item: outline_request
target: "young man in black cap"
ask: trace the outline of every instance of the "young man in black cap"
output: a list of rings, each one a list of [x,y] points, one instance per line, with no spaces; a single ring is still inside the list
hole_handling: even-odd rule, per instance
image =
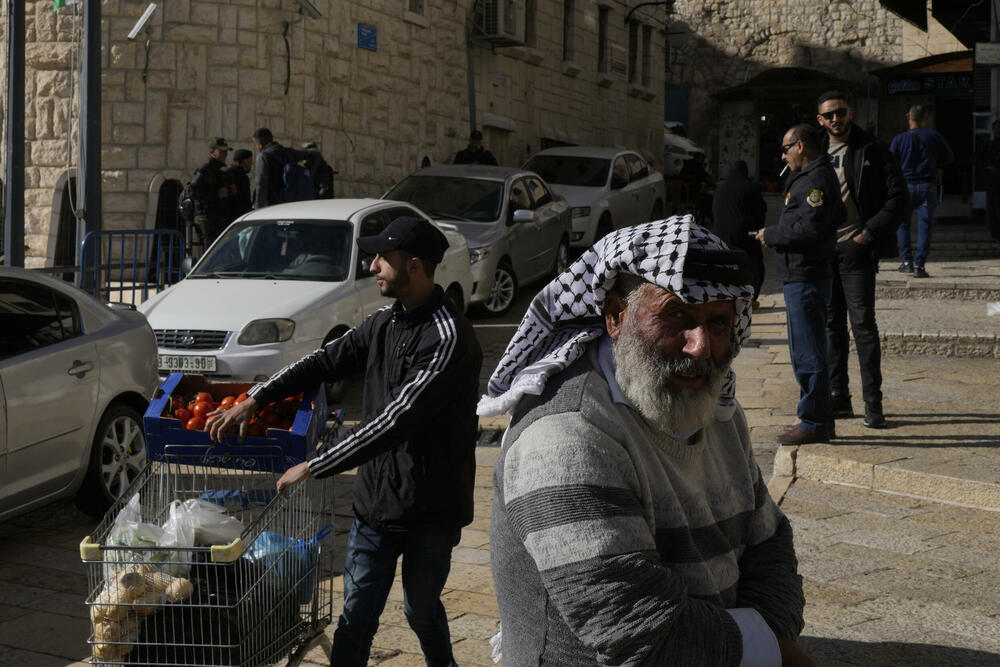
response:
[[[238,429],[242,439],[256,406],[364,371],[364,413],[360,424],[344,431],[314,458],[289,469],[278,482],[278,491],[312,477],[326,477],[359,466],[354,488],[354,520],[348,541],[344,577],[344,609],[334,636],[331,663],[340,667],[366,665],[373,638],[393,580],[398,559],[401,555],[405,613],[429,665],[454,665],[446,613],[439,598],[450,569],[451,552],[473,516],[473,489],[478,421],[475,413],[482,353],[471,325],[434,282],[434,272],[448,245],[445,236],[424,218],[404,217],[395,219],[379,235],[359,238],[358,245],[363,254],[373,255],[370,267],[384,296],[396,298],[395,303],[370,315],[362,324],[251,389],[247,400],[218,416],[210,425],[210,435],[218,441],[226,431]]]
[[[225,171],[229,147],[225,139],[221,137],[215,137],[209,143],[209,160],[196,171],[191,181],[192,198],[195,205],[195,222],[201,233],[204,247],[206,250],[231,220],[227,217],[230,198],[236,194],[236,188]]]
[[[475,164],[497,166],[498,164],[497,160],[493,154],[483,146],[483,136],[481,131],[474,130],[470,133],[468,146],[456,154],[454,160],[453,164]]]

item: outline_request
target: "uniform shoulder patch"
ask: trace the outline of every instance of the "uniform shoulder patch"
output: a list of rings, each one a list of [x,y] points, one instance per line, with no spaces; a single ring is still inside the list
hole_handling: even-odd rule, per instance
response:
[[[807,203],[812,207],[820,207],[823,203],[823,194],[822,190],[818,189],[812,189],[806,199]]]
[[[787,206],[790,200],[790,192],[787,192],[785,196],[785,206]]]

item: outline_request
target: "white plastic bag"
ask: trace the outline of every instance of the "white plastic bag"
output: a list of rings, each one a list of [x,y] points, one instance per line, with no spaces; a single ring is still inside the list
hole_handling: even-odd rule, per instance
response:
[[[151,547],[159,545],[163,535],[163,530],[160,526],[142,521],[139,494],[137,493],[129,501],[116,517],[107,541],[107,546],[116,547]],[[104,551],[105,571],[105,578],[109,579],[131,563],[162,559],[169,555],[165,552],[135,551],[112,549]]]
[[[181,501],[175,499],[169,506],[168,520],[162,526],[162,535],[156,543],[159,546],[170,547],[169,560],[175,563],[171,565],[161,565],[160,570],[176,577],[186,577],[189,570],[189,565],[192,556],[191,552],[175,550],[179,547],[194,547],[195,528],[192,515]]]
[[[184,502],[184,508],[190,515],[194,531],[194,544],[207,546],[231,543],[243,533],[243,524],[239,519],[226,513],[225,509],[216,504],[200,499],[190,499]]]

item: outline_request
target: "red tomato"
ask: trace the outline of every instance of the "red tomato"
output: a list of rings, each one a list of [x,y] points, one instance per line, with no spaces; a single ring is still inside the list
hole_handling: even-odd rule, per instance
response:
[[[179,408],[173,411],[173,416],[176,418],[185,423],[193,417],[193,414],[188,409],[184,408]]]
[[[263,437],[265,434],[265,430],[259,422],[252,421],[249,425],[247,431],[247,435],[253,437]]]
[[[280,423],[280,428],[284,430],[291,430],[294,422],[294,420],[290,418],[287,418]]]
[[[196,402],[192,411],[193,417],[205,419],[211,411],[212,412],[215,408],[214,404],[210,402]]]
[[[235,403],[240,403],[246,400],[247,400],[248,396],[245,392],[243,393],[242,393],[235,399]]]
[[[206,423],[204,419],[197,417],[193,417],[187,421],[185,428],[188,430],[197,430],[201,431],[205,429]]]
[[[230,395],[225,397],[221,400],[219,404],[221,408],[226,409],[230,408],[235,404],[236,398]]]
[[[205,402],[214,403],[214,397],[208,392],[199,392],[195,398],[195,402]]]
[[[266,408],[260,412],[260,421],[268,427],[272,427],[276,426],[280,423],[281,417],[273,410]]]

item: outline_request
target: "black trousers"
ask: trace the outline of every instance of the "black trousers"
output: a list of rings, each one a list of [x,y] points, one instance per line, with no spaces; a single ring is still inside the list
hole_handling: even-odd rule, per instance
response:
[[[831,393],[845,395],[849,394],[848,360],[850,344],[847,325],[849,320],[859,359],[863,398],[866,403],[882,401],[881,347],[875,314],[875,277],[877,269],[877,260],[871,246],[863,246],[850,240],[837,244],[834,262],[832,297],[828,308],[827,331]]]

